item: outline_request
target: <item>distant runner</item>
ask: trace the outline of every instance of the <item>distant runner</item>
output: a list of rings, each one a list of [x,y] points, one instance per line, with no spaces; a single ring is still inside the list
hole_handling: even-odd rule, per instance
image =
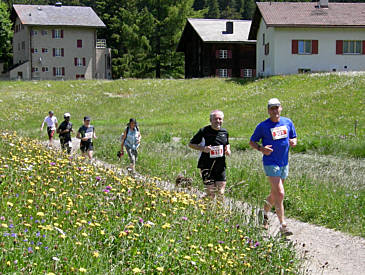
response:
[[[95,130],[94,126],[90,125],[91,120],[89,116],[85,116],[84,119],[84,125],[82,125],[79,129],[77,133],[76,138],[81,139],[80,145],[80,149],[84,158],[86,154],[91,161],[93,157],[93,149],[94,151],[93,144],[93,139],[96,139]]]
[[[225,155],[229,156],[231,154],[227,130],[222,127],[224,116],[223,112],[219,110],[215,110],[210,113],[210,125],[200,129],[194,136],[189,143],[189,147],[202,152],[198,162],[198,168],[200,168],[205,190],[208,197],[213,198],[217,197],[223,199],[226,183],[226,168]]]
[[[284,182],[288,175],[289,169],[288,161],[289,147],[294,147],[297,143],[297,137],[294,125],[292,121],[285,117],[280,117],[282,109],[280,101],[276,98],[273,98],[268,101],[268,113],[270,117],[264,121],[258,124],[251,138],[249,143],[251,147],[263,153],[263,163],[265,172],[271,185],[271,193],[266,199],[264,207],[264,225],[265,229],[268,229],[268,213],[274,205],[280,224],[280,231],[286,235],[292,235],[292,232],[288,228],[284,218],[284,207],[283,203],[284,197]],[[262,141],[262,146],[257,142]]]
[[[54,113],[53,111],[49,111],[49,115],[46,117],[42,123],[40,130],[42,133],[45,124],[47,124],[47,132],[49,140],[48,145],[50,147],[54,146],[53,145],[53,138],[56,128],[57,130],[58,125],[58,121],[56,117],[55,118]]]
[[[135,167],[138,155],[138,147],[140,146],[141,136],[137,123],[136,119],[132,118],[131,118],[123,134],[122,142],[121,143],[121,155],[123,155],[124,151],[123,147],[125,146],[127,152],[130,160],[130,165],[128,170],[130,170],[133,174],[135,171]]]
[[[72,149],[72,141],[71,134],[73,131],[72,127],[72,123],[70,121],[70,115],[69,113],[65,113],[64,116],[64,120],[60,125],[57,130],[58,135],[59,133],[60,142],[62,150],[67,150],[67,153],[70,154]]]

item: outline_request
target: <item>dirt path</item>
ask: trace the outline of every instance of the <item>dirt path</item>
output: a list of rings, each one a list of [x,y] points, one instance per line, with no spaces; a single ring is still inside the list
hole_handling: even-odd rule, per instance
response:
[[[364,275],[365,273],[365,239],[351,236],[345,233],[306,223],[301,222],[293,219],[287,219],[288,225],[294,234],[287,238],[294,243],[299,254],[303,256],[306,261],[304,270],[305,274]],[[225,198],[225,204],[229,207],[236,207],[240,209],[244,209],[251,212],[251,206],[245,203],[228,198]],[[269,234],[275,236],[278,234],[279,222],[273,213],[269,218],[270,224]],[[108,168],[117,170],[122,174],[126,174],[128,171],[98,160],[94,163]],[[161,187],[171,190],[176,188],[172,183],[163,181],[159,183]],[[73,139],[73,151],[76,152],[79,148],[79,140]],[[198,193],[198,195],[203,195],[201,191],[197,190],[190,190],[190,192]],[[59,142],[56,138],[55,144],[59,149]],[[144,175],[137,175],[142,178]],[[255,209],[256,213],[259,210]]]

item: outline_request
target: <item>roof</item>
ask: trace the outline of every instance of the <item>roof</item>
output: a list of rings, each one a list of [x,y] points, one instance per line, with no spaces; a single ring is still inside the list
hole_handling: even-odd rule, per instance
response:
[[[203,42],[248,42],[248,36],[251,24],[251,20],[240,20],[218,19],[203,19],[189,18],[188,21],[199,36]],[[226,22],[233,22],[233,34],[228,34],[224,33],[226,30]]]
[[[106,27],[105,25],[97,15],[91,7],[71,6],[63,6],[41,5],[13,5],[13,8],[23,25],[36,25],[59,26],[70,26],[93,27]]]
[[[318,2],[257,2],[257,4],[249,37],[251,39],[255,39],[261,18],[262,18],[268,27],[365,27],[365,3],[328,3],[328,8],[322,8],[318,7]]]

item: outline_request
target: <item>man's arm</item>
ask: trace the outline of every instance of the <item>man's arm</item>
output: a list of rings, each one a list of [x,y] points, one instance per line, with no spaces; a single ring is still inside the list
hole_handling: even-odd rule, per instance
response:
[[[193,149],[196,150],[207,153],[210,153],[211,147],[209,146],[201,146],[203,145],[189,143],[189,145],[188,146]]]
[[[265,155],[269,155],[273,152],[272,145],[267,145],[264,147],[259,144],[258,143],[251,140],[250,140],[249,144],[252,148],[257,150],[261,152]]]
[[[295,137],[296,138],[289,139],[289,144],[291,147],[295,147],[297,144],[297,138]]]

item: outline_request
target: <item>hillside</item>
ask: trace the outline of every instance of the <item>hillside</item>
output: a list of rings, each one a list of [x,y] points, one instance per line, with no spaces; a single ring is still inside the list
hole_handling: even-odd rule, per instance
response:
[[[64,112],[70,112],[76,129],[81,124],[83,115],[91,115],[99,138],[95,143],[96,157],[111,162],[117,163],[115,155],[119,147],[119,137],[129,117],[137,117],[143,135],[138,171],[173,180],[178,173],[185,171],[187,175],[194,178],[194,185],[201,187],[196,164],[197,154],[185,146],[194,133],[209,122],[209,112],[213,109],[222,109],[225,114],[225,126],[229,131],[234,154],[228,161],[228,195],[260,205],[268,187],[262,171],[259,154],[248,149],[248,140],[257,123],[266,118],[266,102],[271,97],[278,97],[283,103],[283,115],[291,118],[296,126],[299,144],[291,158],[291,172],[286,189],[286,206],[288,215],[310,222],[363,236],[365,229],[365,210],[361,206],[365,204],[364,178],[365,168],[357,158],[365,157],[364,124],[364,108],[365,76],[361,74],[321,74],[313,75],[280,76],[248,82],[232,79],[154,80],[123,79],[115,81],[26,82],[0,82],[0,107],[7,111],[0,114],[1,128],[13,129],[23,135],[40,138],[39,127],[48,110],[53,109],[60,120]]]

